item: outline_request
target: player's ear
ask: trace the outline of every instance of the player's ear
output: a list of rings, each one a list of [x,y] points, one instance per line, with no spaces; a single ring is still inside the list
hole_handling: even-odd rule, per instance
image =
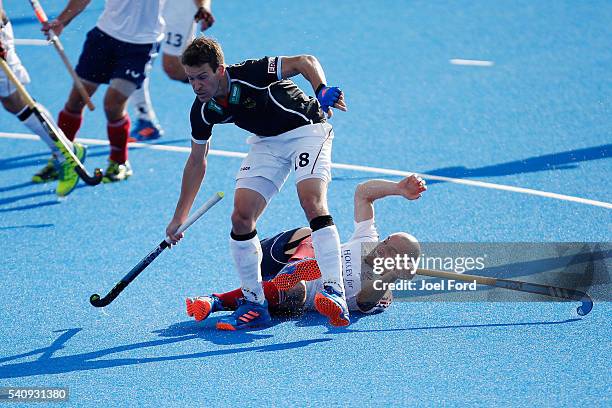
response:
[[[225,75],[225,66],[221,64],[221,66],[220,64],[217,69],[217,73],[220,77],[221,76]]]

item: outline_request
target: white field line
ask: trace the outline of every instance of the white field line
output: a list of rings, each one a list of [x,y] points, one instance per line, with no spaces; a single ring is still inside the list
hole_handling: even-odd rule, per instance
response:
[[[612,209],[612,203],[605,202],[577,197],[544,191],[506,185],[486,182],[468,179],[462,179],[397,170],[358,165],[337,163],[333,163],[331,167],[339,169],[397,176],[406,176],[412,174],[416,174],[426,179],[441,181],[469,186],[512,192],[549,198],[605,208]],[[129,143],[130,148],[145,148],[153,150],[174,152],[189,153],[191,149],[187,147],[141,143]],[[39,136],[28,134],[0,132],[0,138],[28,140],[39,140]],[[221,150],[211,149],[208,155],[236,158],[242,158],[246,157],[246,153]],[[109,141],[98,139],[79,138],[78,140],[87,144],[98,145],[108,145]]]
[[[493,61],[480,60],[458,59],[450,59],[450,63],[454,65],[472,66],[489,67],[494,65]]]

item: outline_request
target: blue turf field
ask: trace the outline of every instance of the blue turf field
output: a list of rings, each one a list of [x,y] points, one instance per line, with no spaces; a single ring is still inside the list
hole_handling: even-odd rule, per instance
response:
[[[318,316],[282,321],[263,331],[233,334],[215,332],[213,320],[197,325],[185,316],[183,297],[233,289],[239,283],[228,258],[233,179],[240,159],[211,155],[207,177],[198,204],[216,190],[225,190],[228,197],[194,226],[181,244],[161,256],[111,306],[99,311],[88,304],[89,293],[107,290],[161,240],[175,205],[186,152],[142,148],[129,151],[135,174],[127,183],[78,188],[66,200],[58,201],[51,185],[33,185],[28,180],[49,155],[42,142],[16,138],[27,131],[6,112],[0,112],[0,256],[0,386],[68,386],[72,405],[136,406],[313,405],[367,406],[384,404],[422,406],[460,405],[501,406],[611,406],[611,303],[597,302],[591,314],[581,319],[570,316],[574,303],[396,303],[384,314],[357,319],[347,330],[331,331]],[[338,112],[332,121],[336,131],[334,162],[489,182],[591,200],[583,202],[429,179],[429,191],[417,203],[390,198],[377,204],[378,225],[382,234],[405,229],[424,241],[506,242],[611,241],[612,105],[612,2],[526,1],[387,2],[375,8],[372,2],[262,2],[252,1],[214,2],[216,23],[210,33],[222,42],[228,62],[266,55],[314,54],[321,60],[330,83],[343,87],[350,112]],[[188,111],[194,95],[188,86],[167,80],[157,61],[152,80],[153,102],[166,133],[160,145],[189,147]],[[18,46],[18,52],[33,79],[27,89],[55,115],[64,105],[70,80],[52,47]],[[329,192],[330,207],[344,240],[352,229],[351,197],[356,184],[377,173],[338,169]],[[291,182],[262,217],[258,230],[264,236],[305,223]],[[102,1],[95,1],[61,36],[72,62],[77,59],[85,34],[102,10]],[[26,1],[4,0],[18,38],[41,38],[38,25]],[[245,133],[233,126],[218,126],[213,139],[213,149],[246,152]],[[106,140],[101,93],[94,98],[99,110],[87,113],[79,137]],[[109,147],[90,144],[88,168],[104,167]],[[451,65],[453,58],[494,61],[490,67]],[[46,2],[47,14],[55,17],[64,2]]]

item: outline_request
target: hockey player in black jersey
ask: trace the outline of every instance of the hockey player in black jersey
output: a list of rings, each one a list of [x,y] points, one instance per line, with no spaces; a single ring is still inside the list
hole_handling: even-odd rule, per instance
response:
[[[187,47],[180,59],[196,96],[191,109],[192,148],[183,173],[181,192],[174,215],[165,232],[175,243],[183,237],[174,233],[187,217],[206,172],[208,145],[214,124],[231,123],[253,134],[247,141],[250,149],[237,174],[230,244],[233,259],[240,278],[244,300],[233,314],[220,320],[217,325],[218,329],[233,330],[265,325],[270,319],[263,290],[260,266],[262,251],[256,229],[256,222],[270,200],[282,187],[292,169],[294,170],[299,200],[310,225],[315,253],[322,275],[322,290],[315,296],[315,308],[329,319],[332,326],[348,326],[350,322],[341,270],[340,245],[338,231],[328,210],[326,189],[331,178],[331,151],[334,132],[326,117],[332,117],[332,107],[346,112],[347,108],[342,90],[336,87],[328,87],[323,69],[315,57],[308,55],[285,57],[266,57],[233,65],[225,65],[222,49],[216,40],[200,36]],[[310,97],[289,79],[300,73],[312,86],[316,97]]]

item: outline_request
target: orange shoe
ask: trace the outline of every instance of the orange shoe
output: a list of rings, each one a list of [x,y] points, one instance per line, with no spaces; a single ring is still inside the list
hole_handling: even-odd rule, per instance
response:
[[[321,314],[329,319],[329,323],[333,326],[338,327],[344,327],[350,324],[348,307],[343,296],[342,296],[329,286],[324,286],[324,289],[317,293],[314,301],[316,310]]]
[[[186,298],[186,308],[188,316],[194,317],[196,321],[200,321],[205,319],[212,313],[216,311],[223,310],[223,307],[218,297],[213,295],[211,296],[207,296],[191,298]]]
[[[311,258],[306,258],[287,265],[282,269],[276,277],[272,279],[272,283],[276,286],[279,291],[287,291],[294,287],[301,281],[312,281],[321,277],[321,272],[315,259]]]

